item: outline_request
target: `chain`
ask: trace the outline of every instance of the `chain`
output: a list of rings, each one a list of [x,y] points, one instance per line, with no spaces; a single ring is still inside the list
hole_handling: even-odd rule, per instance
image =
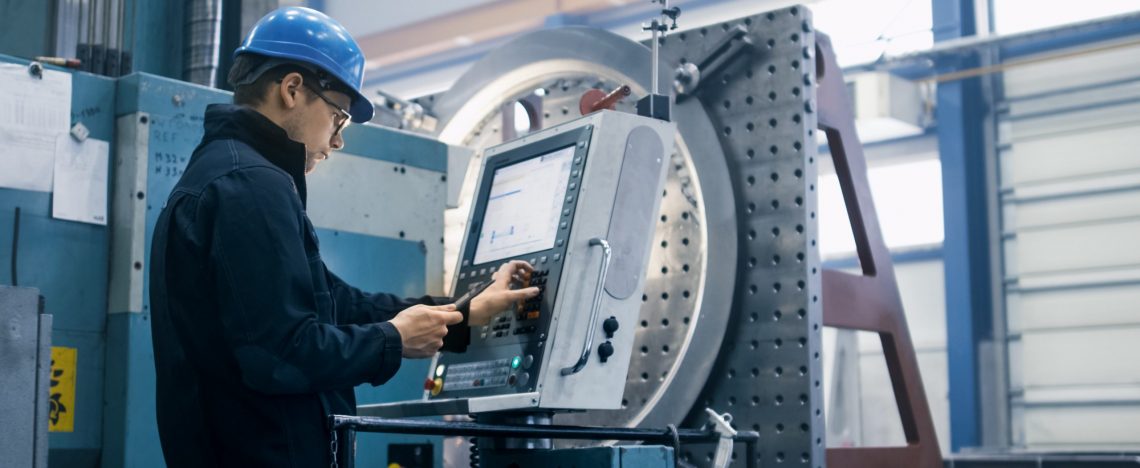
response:
[[[338,468],[338,464],[337,460],[338,456],[338,437],[336,429],[330,431],[331,438],[330,447],[331,459],[330,468]]]

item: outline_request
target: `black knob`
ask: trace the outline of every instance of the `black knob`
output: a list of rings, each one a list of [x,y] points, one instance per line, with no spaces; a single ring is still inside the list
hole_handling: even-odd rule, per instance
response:
[[[605,334],[607,339],[613,338],[615,332],[618,330],[619,326],[618,320],[613,316],[612,316],[603,321],[603,330]]]
[[[607,362],[608,358],[614,354],[614,349],[612,344],[609,340],[599,345],[598,352],[599,357],[601,362]]]

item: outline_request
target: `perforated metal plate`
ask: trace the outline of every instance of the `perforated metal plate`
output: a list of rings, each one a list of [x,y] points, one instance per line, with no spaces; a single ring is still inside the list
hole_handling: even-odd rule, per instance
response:
[[[623,410],[562,416],[558,423],[659,426],[683,420],[686,426],[701,426],[704,406],[732,413],[736,427],[761,432],[760,463],[766,465],[823,467],[824,455],[820,353],[820,266],[816,247],[815,38],[808,10],[795,7],[669,35],[662,43],[663,78],[682,63],[702,57],[733,27],[743,26],[755,47],[735,58],[720,72],[702,77],[706,82],[696,96],[675,108],[681,135],[668,177],[644,299]],[[602,31],[572,29],[537,32],[519,39],[488,55],[436,102],[425,102],[446,123],[440,137],[447,142],[479,148],[502,142],[502,106],[544,90],[540,120],[543,127],[577,117],[577,100],[586,89],[648,82],[647,49],[629,50],[627,41]],[[708,465],[713,447],[688,446],[681,455],[693,464]],[[618,109],[626,109],[646,91],[641,83]]]
[[[809,11],[802,7],[794,7],[670,35],[663,41],[662,60],[674,66],[702,57],[732,29],[743,25],[754,47],[738,56],[719,72],[701,77],[705,82],[697,94],[714,123],[732,175],[736,199],[740,245],[735,296],[729,327],[712,373],[699,400],[686,420],[686,426],[700,425],[706,419],[701,410],[707,406],[733,415],[736,428],[757,430],[761,437],[759,456],[761,465],[824,467],[824,452],[820,352],[821,307],[819,302],[820,268],[817,251],[816,192],[815,39]],[[713,456],[711,447],[685,447],[681,456],[697,465],[707,465]],[[741,447],[734,452],[734,460],[745,456]]]

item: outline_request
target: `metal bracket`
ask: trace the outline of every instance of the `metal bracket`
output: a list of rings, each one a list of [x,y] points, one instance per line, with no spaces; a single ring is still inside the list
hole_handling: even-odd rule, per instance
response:
[[[737,435],[737,431],[731,427],[732,417],[730,413],[719,414],[710,408],[705,408],[705,412],[709,417],[709,423],[713,431],[720,435],[717,445],[712,466],[716,468],[723,468],[728,466],[731,461],[731,457],[733,446],[733,438]]]
[[[862,272],[857,275],[829,269],[822,270],[824,325],[844,329],[871,331],[879,334],[907,445],[899,447],[846,447],[828,448],[826,458],[832,466],[890,468],[937,468],[943,465],[939,446],[899,293],[890,254],[880,228],[868,181],[866,159],[855,129],[853,109],[829,37],[821,32],[817,37],[819,126],[826,134],[852,228]]]
[[[603,252],[598,281],[596,288],[590,315],[589,324],[587,328],[585,342],[579,359],[574,366],[563,368],[560,375],[565,376],[577,373],[587,364],[592,346],[602,295],[607,274],[609,267],[612,250],[607,240],[600,238],[592,238],[589,242],[589,246],[600,246]]]
[[[675,70],[674,85],[677,102],[682,102],[688,97],[696,93],[702,84],[701,77],[713,75],[727,64],[732,62],[738,54],[746,50],[750,50],[753,44],[751,38],[747,35],[748,31],[743,25],[737,25],[715,45],[709,49],[709,53],[694,65],[691,61],[681,65]]]

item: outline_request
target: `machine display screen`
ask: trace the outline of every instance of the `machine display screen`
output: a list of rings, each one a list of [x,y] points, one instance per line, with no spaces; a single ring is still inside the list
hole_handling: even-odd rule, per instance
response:
[[[573,145],[497,169],[493,175],[473,262],[479,264],[553,248],[559,227],[560,211],[563,205],[575,150]]]

